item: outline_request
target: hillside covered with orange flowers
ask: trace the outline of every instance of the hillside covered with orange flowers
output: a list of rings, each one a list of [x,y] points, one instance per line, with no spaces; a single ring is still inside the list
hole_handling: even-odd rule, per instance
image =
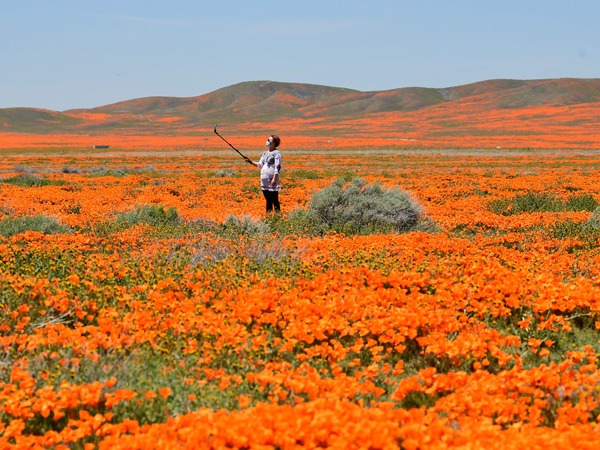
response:
[[[347,148],[376,149],[452,148],[507,148],[594,149],[600,146],[600,79],[550,79],[546,80],[491,80],[449,88],[405,88],[382,91],[362,92],[349,89],[306,84],[265,81],[244,82],[206,94],[190,98],[156,97],[136,99],[90,109],[59,112],[27,108],[0,108],[0,148],[49,147],[87,148],[100,145],[126,149],[177,149],[208,150],[222,146],[211,131],[217,123],[240,148],[251,148],[262,144],[260,137],[267,133],[276,133],[284,137],[285,149],[321,150]]]

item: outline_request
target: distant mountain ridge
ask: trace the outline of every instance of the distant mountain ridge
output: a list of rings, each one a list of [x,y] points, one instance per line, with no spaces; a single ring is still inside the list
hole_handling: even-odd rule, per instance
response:
[[[254,81],[238,83],[200,96],[187,98],[161,97],[142,98],[99,107],[91,110],[108,113],[146,113],[217,114],[225,112],[229,115],[258,115],[283,114],[292,117],[304,117],[416,110],[444,102],[459,100],[468,97],[495,98],[495,105],[501,108],[524,107],[555,103],[570,104],[600,102],[600,79],[565,79],[540,80],[489,80],[448,88],[433,88],[409,87],[380,91],[363,91],[309,84],[268,81]]]
[[[194,97],[151,97],[134,99],[88,109],[77,109],[60,112],[28,108],[0,108],[0,131],[52,133],[111,132],[116,129],[149,132],[148,124],[176,123],[179,129],[192,128],[201,123],[235,123],[280,121],[286,119],[329,119],[346,120],[370,114],[416,111],[459,102],[467,106],[477,105],[477,109],[514,109],[545,105],[569,105],[600,102],[600,79],[559,78],[561,79],[529,80],[498,79],[445,88],[408,87],[381,91],[363,91],[310,84],[269,81],[249,81],[236,84]]]

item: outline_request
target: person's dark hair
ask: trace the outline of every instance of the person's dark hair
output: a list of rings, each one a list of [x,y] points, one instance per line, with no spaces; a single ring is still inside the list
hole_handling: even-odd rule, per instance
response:
[[[271,136],[273,139],[273,144],[274,142],[276,149],[279,146],[281,141],[279,136],[275,135],[271,135]]]

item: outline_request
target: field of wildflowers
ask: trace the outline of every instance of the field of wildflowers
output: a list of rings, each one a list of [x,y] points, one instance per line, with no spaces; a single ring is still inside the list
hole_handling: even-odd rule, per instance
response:
[[[596,209],[600,194],[600,154],[593,151],[380,151],[284,152],[282,217],[266,217],[257,174],[230,151],[77,153],[70,151],[5,153],[0,166],[0,448],[86,449],[223,448],[596,448],[600,445],[600,341],[600,213]],[[313,194],[337,180],[356,177],[408,192],[422,207],[427,224],[407,233],[349,235],[293,227],[287,214],[308,205]]]

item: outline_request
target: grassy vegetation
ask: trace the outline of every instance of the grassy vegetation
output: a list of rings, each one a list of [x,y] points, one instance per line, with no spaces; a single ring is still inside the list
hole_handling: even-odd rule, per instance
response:
[[[499,199],[491,201],[488,205],[488,210],[497,214],[507,215],[511,215],[523,213],[542,212],[581,211],[594,211],[598,206],[597,201],[589,194],[583,194],[570,197],[566,199],[559,199],[554,195],[547,193],[526,193],[528,194],[517,195],[512,198]]]
[[[125,167],[115,168],[107,167],[103,166],[99,166],[85,171],[89,176],[98,177],[107,176],[122,177],[131,174],[143,174],[151,176],[156,176],[160,173],[153,167],[149,166],[138,168]],[[70,173],[81,173],[76,171]]]
[[[437,225],[430,220],[422,216],[422,207],[406,193],[397,188],[387,189],[378,183],[368,186],[364,180],[356,178],[345,188],[345,178],[340,178],[330,186],[314,193],[307,209],[296,209],[285,215],[281,214],[268,215],[263,220],[254,220],[245,216],[239,217],[231,216],[222,223],[203,220],[184,222],[174,208],[166,208],[162,205],[138,205],[135,210],[119,213],[113,220],[97,224],[94,228],[95,232],[104,235],[140,224],[148,225],[163,236],[180,236],[190,232],[206,232],[225,238],[266,235],[271,232],[281,235],[324,235],[329,232],[366,235],[380,233],[401,233],[414,230],[429,231],[438,231]],[[242,186],[242,193],[249,195],[259,195],[259,189],[253,184]]]
[[[63,225],[56,219],[43,215],[35,215],[37,216],[11,217],[6,217],[0,221],[0,235],[8,237],[29,231],[34,231],[49,234],[64,233],[70,231],[70,227]]]
[[[15,176],[0,180],[0,182],[17,186],[24,187],[30,187],[55,186],[59,186],[68,184],[67,182],[60,180],[52,180],[45,178],[41,178],[32,174],[26,173],[24,174],[20,174]]]
[[[571,249],[584,249],[589,250],[600,246],[600,207],[597,207],[592,215],[584,222],[578,222],[571,220],[560,221],[553,224],[549,227],[549,235],[553,238],[562,240],[567,239],[575,239],[580,242],[576,244]]]

